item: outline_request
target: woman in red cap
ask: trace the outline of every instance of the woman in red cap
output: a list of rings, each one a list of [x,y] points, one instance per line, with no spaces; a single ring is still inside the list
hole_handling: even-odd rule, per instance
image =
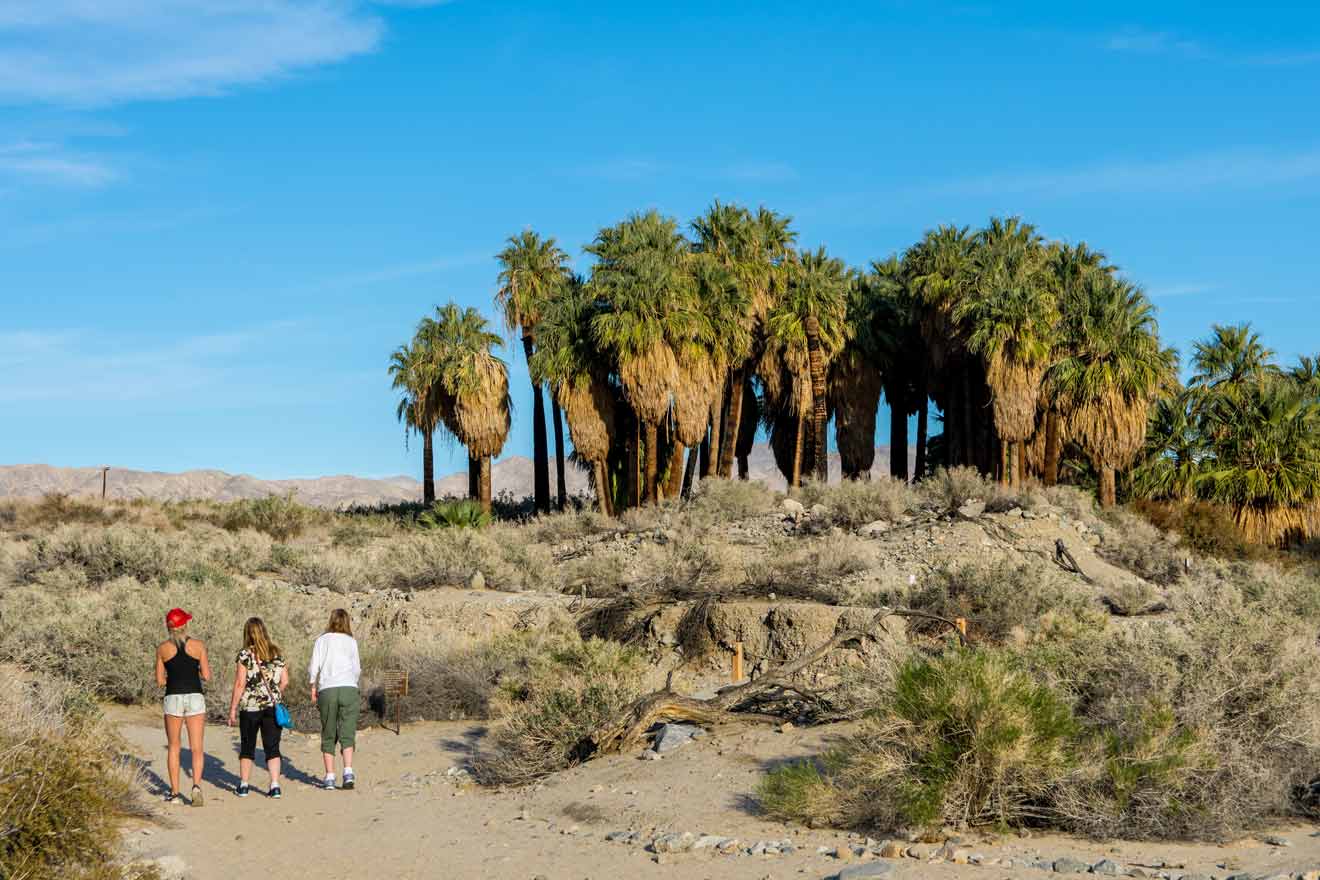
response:
[[[179,789],[181,745],[181,728],[186,725],[192,761],[192,776],[191,805],[197,807],[203,806],[203,794],[200,786],[204,762],[203,740],[206,706],[201,684],[211,679],[211,673],[204,643],[187,635],[187,626],[192,616],[180,608],[173,608],[164,617],[170,638],[159,645],[156,654],[156,681],[165,688],[164,721],[168,743],[168,769],[170,792],[165,799],[167,803],[182,803]]]

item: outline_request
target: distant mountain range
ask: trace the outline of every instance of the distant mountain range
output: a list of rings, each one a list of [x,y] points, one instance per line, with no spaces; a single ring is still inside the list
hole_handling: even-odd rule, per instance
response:
[[[267,480],[215,470],[197,470],[175,473],[130,470],[110,468],[106,494],[112,498],[150,498],[160,500],[204,499],[226,501],[293,492],[298,500],[306,504],[330,508],[421,500],[421,481],[408,476],[373,479],[346,475],[301,479]],[[0,465],[0,498],[36,498],[52,492],[84,497],[99,497],[101,489],[101,469],[90,467],[57,467],[41,464]],[[509,456],[495,463],[492,470],[494,493],[507,492],[517,496],[530,494],[533,482],[533,461],[525,456]],[[749,476],[761,481],[780,491],[787,484],[774,465],[773,455],[765,444],[757,444],[749,457]],[[438,495],[466,495],[468,474],[459,472],[437,479]],[[571,494],[587,493],[589,484],[587,472],[568,464],[566,474],[567,488]],[[877,447],[873,474],[888,473],[889,447]],[[830,456],[831,481],[839,478],[838,454]]]

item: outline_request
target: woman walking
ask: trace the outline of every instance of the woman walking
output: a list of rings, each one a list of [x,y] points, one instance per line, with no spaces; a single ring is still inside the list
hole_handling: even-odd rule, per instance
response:
[[[169,638],[158,646],[156,653],[155,674],[157,683],[165,688],[163,706],[168,748],[167,766],[170,792],[165,798],[166,803],[183,803],[179,790],[182,728],[186,725],[192,762],[192,776],[191,805],[200,808],[204,801],[201,785],[204,762],[204,732],[206,707],[202,688],[212,675],[204,642],[188,637],[187,628],[192,616],[180,608],[173,608],[164,616]]]
[[[335,743],[341,747],[343,760],[343,788],[350,791],[355,785],[355,776],[352,764],[359,709],[359,691],[360,661],[357,643],[352,634],[350,619],[347,610],[337,609],[332,612],[326,632],[315,640],[309,670],[311,700],[318,705],[321,722],[321,742],[325,771],[323,787],[328,790],[335,789]]]
[[[281,797],[280,776],[281,765],[280,742],[282,730],[276,719],[276,707],[282,700],[282,694],[288,683],[288,670],[280,648],[272,642],[261,618],[249,618],[244,627],[244,646],[236,658],[235,680],[228,719],[231,728],[237,720],[240,732],[240,781],[236,794],[243,798],[250,792],[249,779],[254,760],[257,735],[260,731],[270,781],[269,796],[277,799]]]

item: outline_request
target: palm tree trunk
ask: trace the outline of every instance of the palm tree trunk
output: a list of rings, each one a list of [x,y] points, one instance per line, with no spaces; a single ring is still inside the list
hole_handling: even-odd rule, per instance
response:
[[[549,513],[550,507],[549,468],[544,403],[541,385],[532,382],[533,402],[534,503],[537,513]],[[526,334],[522,338],[526,358],[530,364],[534,351],[533,336]]]
[[[645,503],[653,505],[659,501],[658,470],[658,425],[646,421],[643,425],[644,434],[643,441],[645,448]]]
[[[1009,444],[1001,439],[999,446],[999,463],[998,472],[996,476],[1001,485],[1008,486],[1011,480],[1009,471],[1010,451]]]
[[[1059,414],[1052,409],[1047,413],[1043,473],[1042,477],[1044,485],[1053,486],[1057,484],[1061,445],[1060,428],[1061,418]]]
[[[641,425],[635,414],[630,414],[631,424],[626,443],[625,463],[626,477],[626,497],[625,506],[630,507],[636,507],[640,505],[642,494],[640,477],[641,471]]]
[[[423,431],[423,503],[429,507],[434,503],[435,499],[433,437],[433,431]]]
[[[1102,507],[1110,507],[1116,505],[1116,471],[1111,465],[1103,465],[1100,470],[1100,503]]]
[[[820,346],[818,320],[813,316],[808,316],[806,324],[813,403],[813,445],[815,478],[823,484],[828,482],[828,454],[826,432],[828,417],[826,394],[826,378],[823,353]]]
[[[890,415],[890,445],[889,456],[891,477],[904,482],[908,481],[908,445],[907,422],[906,414],[902,411],[902,407],[891,399],[889,403]]]
[[[1024,483],[1028,476],[1027,471],[1026,441],[1018,441],[1014,443],[1016,451],[1016,461],[1014,475],[1014,487],[1019,488]]]
[[[480,478],[481,458],[476,456],[468,455],[468,498],[474,500],[478,500],[480,496]]]
[[[670,453],[667,476],[667,481],[664,487],[664,498],[669,499],[678,498],[682,491],[684,474],[684,466],[686,447],[675,440],[673,447]]]
[[[487,513],[491,513],[492,507],[492,457],[488,455],[480,457],[478,465],[479,499],[482,510]]]
[[[605,517],[613,517],[608,470],[604,461],[595,461],[593,465],[595,476],[595,490],[600,511]]]
[[[915,465],[913,479],[918,481],[924,478],[927,470],[928,410],[929,399],[923,390],[917,414],[917,432],[915,457]]]
[[[686,499],[691,497],[694,486],[698,469],[698,460],[706,460],[701,454],[700,449],[692,449],[688,454],[682,488],[682,497]]]
[[[963,443],[959,463],[974,466],[976,462],[974,454],[974,423],[972,414],[971,385],[966,369],[961,372],[961,388],[960,401],[962,408],[962,439]]]
[[[565,509],[567,496],[566,489],[564,439],[564,432],[562,414],[556,395],[551,391],[552,417],[556,459],[557,495],[557,508],[560,512]]]
[[[792,495],[801,485],[801,467],[803,454],[804,436],[807,422],[804,414],[799,414],[795,434],[795,445],[793,459],[789,477],[789,491]]]
[[[744,387],[744,371],[741,366],[730,370],[729,377],[729,393],[720,442],[720,451],[716,472],[718,476],[726,478],[731,477],[741,422]]]
[[[700,478],[705,479],[713,476],[718,463],[717,459],[722,447],[720,433],[725,421],[726,389],[722,383],[716,392],[716,397],[712,404],[712,416],[707,434],[700,447]]]

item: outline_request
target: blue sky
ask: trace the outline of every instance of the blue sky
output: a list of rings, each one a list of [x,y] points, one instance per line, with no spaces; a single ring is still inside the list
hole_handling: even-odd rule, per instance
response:
[[[418,444],[406,450],[385,371],[388,355],[429,308],[450,299],[489,311],[501,242],[526,225],[556,237],[577,260],[598,227],[650,206],[687,221],[715,198],[767,205],[794,216],[803,245],[823,244],[855,265],[903,248],[938,222],[979,224],[992,214],[1021,214],[1050,236],[1098,246],[1153,295],[1166,339],[1184,350],[1215,321],[1251,320],[1284,359],[1317,350],[1320,260],[1320,10],[1192,3],[1020,4],[831,3],[633,4],[328,0],[8,0],[0,6],[0,463],[102,464],[164,470],[210,467],[265,476],[417,473]],[[511,352],[516,424],[505,454],[530,454],[530,398],[521,351]],[[463,453],[441,448],[438,471],[458,470]]]

